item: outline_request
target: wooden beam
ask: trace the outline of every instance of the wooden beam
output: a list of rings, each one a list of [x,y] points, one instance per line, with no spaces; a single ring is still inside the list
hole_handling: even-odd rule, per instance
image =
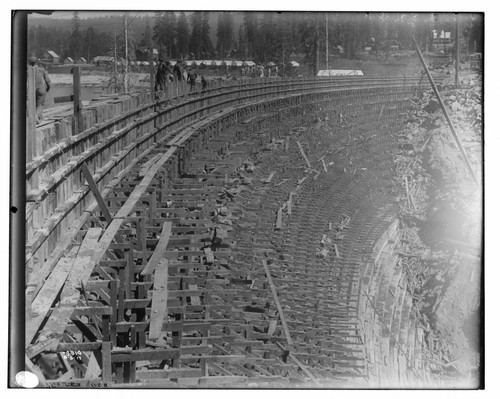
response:
[[[105,218],[109,224],[113,218],[106,205],[103,198],[93,177],[86,163],[87,162],[83,162],[81,168],[83,174],[88,183],[91,190],[97,202],[99,207]]]
[[[277,293],[276,288],[272,279],[269,268],[267,264],[267,260],[263,259],[262,261],[271,291],[280,317],[288,344],[292,345],[293,343],[287,324]]]
[[[73,78],[73,88],[74,118],[75,134],[80,133],[83,129],[82,107],[80,100],[80,67],[76,66],[72,68]]]
[[[112,379],[112,375],[111,352],[111,342],[103,342],[102,345],[102,379],[104,383],[111,383]]]
[[[48,278],[35,298],[31,305],[31,314],[27,315],[26,326],[25,344],[29,345],[43,322],[61,290],[67,278],[75,259],[79,247],[73,247],[67,257],[60,259],[56,266]]]
[[[90,228],[87,232],[78,252],[76,259],[61,293],[61,299],[58,306],[51,315],[41,334],[45,336],[51,335],[56,336],[62,335],[70,320],[72,314],[78,303],[81,293],[81,289],[87,282],[95,266],[95,262],[93,262],[93,256],[102,228]]]
[[[164,222],[161,234],[153,253],[150,258],[147,264],[141,273],[143,276],[147,275],[151,275],[155,269],[157,265],[164,257],[166,252],[166,248],[170,239],[172,230],[172,222]]]
[[[159,170],[170,158],[175,152],[177,148],[173,147],[167,150],[162,156],[148,171],[145,176],[139,184],[135,187],[133,191],[130,195],[125,203],[117,213],[114,218],[126,218],[132,210],[143,194],[147,189],[153,180],[156,174]]]
[[[280,207],[277,213],[277,217],[276,222],[275,229],[280,230],[282,229],[282,207]]]
[[[154,275],[154,285],[152,297],[151,314],[149,334],[149,340],[155,340],[159,338],[162,329],[163,321],[167,313],[168,283],[168,260],[162,260]]]
[[[304,159],[305,160],[308,167],[308,168],[312,168],[310,162],[307,157],[300,142],[298,141],[296,141],[300,151]]]
[[[290,352],[289,356],[304,372],[313,382],[319,385],[318,381],[314,376],[307,368],[295,355]],[[284,346],[278,342],[274,343],[279,346],[282,350],[286,350]]]

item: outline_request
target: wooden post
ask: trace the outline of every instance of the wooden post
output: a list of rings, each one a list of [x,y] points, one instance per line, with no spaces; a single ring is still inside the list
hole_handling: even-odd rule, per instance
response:
[[[82,129],[83,121],[81,112],[80,93],[80,67],[76,66],[72,68],[73,76],[73,85],[74,107],[74,130],[75,134],[81,133]]]
[[[423,66],[432,88],[440,105],[442,109],[453,136],[466,163],[469,171],[476,185],[478,182],[477,178],[472,167],[465,151],[463,147],[460,139],[449,116],[446,108],[443,102],[428,68],[418,45],[416,41],[415,37],[412,37],[418,55],[421,61]]]
[[[27,76],[27,93],[26,114],[27,118],[26,123],[27,123],[26,130],[26,162],[30,162],[33,158],[34,152],[34,143],[36,131],[36,112],[35,89],[35,82],[34,69],[32,65],[28,65]]]
[[[283,328],[288,345],[293,345],[293,343],[287,324],[279,299],[269,268],[267,264],[267,260],[262,260],[262,261],[269,286],[271,290],[275,304],[277,308],[280,319],[282,323]]]
[[[150,79],[150,86],[151,100],[154,101],[155,97],[154,89],[155,83],[154,59],[153,56],[153,48],[151,43],[149,50],[149,59]]]

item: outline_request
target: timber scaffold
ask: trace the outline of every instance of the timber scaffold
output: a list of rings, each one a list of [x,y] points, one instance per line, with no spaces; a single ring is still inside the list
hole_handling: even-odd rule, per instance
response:
[[[231,85],[155,101],[145,92],[92,103],[82,111],[81,132],[70,116],[55,117],[53,122],[37,129],[36,140],[28,145],[27,169],[26,322],[26,365],[49,387],[292,387],[351,386],[369,381],[371,355],[366,353],[366,320],[360,322],[360,309],[368,304],[364,294],[382,280],[376,261],[369,264],[371,280],[358,262],[343,254],[350,248],[337,243],[331,249],[338,259],[333,265],[323,260],[314,265],[297,250],[286,269],[276,262],[287,254],[274,254],[262,241],[281,240],[286,248],[301,247],[297,230],[308,224],[311,237],[324,232],[307,223],[333,215],[308,214],[301,199],[317,180],[329,179],[324,159],[312,165],[301,143],[297,142],[298,157],[305,158],[310,173],[295,180],[276,170],[260,181],[269,187],[274,175],[285,180],[269,189],[274,201],[287,189],[289,199],[260,226],[250,219],[241,224],[257,237],[251,245],[235,238],[228,203],[241,201],[247,195],[241,187],[250,182],[235,177],[246,161],[271,143],[283,154],[293,150],[287,133],[296,126],[309,124],[318,112],[337,126],[335,134],[345,138],[363,132],[369,140],[380,132],[380,149],[399,130],[411,97],[423,87],[420,79],[400,77],[275,80]],[[375,219],[359,214],[359,222],[365,221],[366,242],[352,236],[352,246],[364,244],[366,254],[381,249],[373,243],[389,229],[393,243],[396,234],[390,207],[385,207]],[[346,230],[356,209],[346,208],[338,221]],[[250,202],[239,204],[246,214],[257,214],[258,206]],[[409,313],[404,298],[396,297],[399,308],[392,313]],[[305,215],[302,224],[292,218],[292,206]],[[386,284],[402,293],[395,275]],[[399,331],[388,331],[388,351]],[[335,182],[326,180],[334,197]],[[389,302],[384,293],[379,305]],[[266,202],[259,209],[265,213]]]

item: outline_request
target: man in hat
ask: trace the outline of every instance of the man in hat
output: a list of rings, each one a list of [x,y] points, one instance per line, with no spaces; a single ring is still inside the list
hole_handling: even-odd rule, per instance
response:
[[[36,123],[40,123],[43,118],[43,107],[45,102],[46,96],[50,89],[51,85],[51,81],[46,70],[38,64],[38,58],[34,56],[29,58],[29,64],[33,67],[35,79],[35,88],[36,110],[37,119]]]

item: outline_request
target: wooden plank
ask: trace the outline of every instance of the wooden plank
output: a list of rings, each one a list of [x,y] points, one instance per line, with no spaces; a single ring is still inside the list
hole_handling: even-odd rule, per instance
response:
[[[325,162],[324,159],[321,159],[324,170],[327,174],[328,170]]]
[[[304,372],[314,383],[319,384],[318,380],[314,377],[314,376],[308,369],[295,355],[290,352],[289,356]],[[282,350],[285,350],[285,347],[281,344],[279,342],[275,342],[275,344],[279,346]]]
[[[138,370],[136,373],[136,378],[139,380],[144,381],[164,379],[177,378],[198,377],[202,377],[202,373],[201,369],[191,368],[176,368],[165,370]]]
[[[267,260],[262,260],[262,261],[271,291],[279,314],[288,344],[291,345],[293,344],[283,311],[281,306],[275,286],[267,264]]]
[[[311,168],[311,166],[310,162],[307,157],[300,142],[298,141],[296,141],[302,156],[303,156],[304,160],[305,160],[308,167],[309,168]]]
[[[88,362],[87,367],[84,378],[87,379],[96,379],[100,376],[101,372],[101,369],[93,352],[90,357]]]
[[[191,297],[190,295],[191,303],[194,306],[200,306],[201,304],[200,297],[196,295],[192,295]],[[191,290],[198,290],[198,288],[197,284],[188,284],[188,289]]]
[[[156,270],[154,276],[154,284],[152,297],[151,314],[149,334],[149,339],[154,340],[159,339],[162,328],[164,319],[167,313],[168,283],[168,260],[162,260]]]
[[[271,182],[273,178],[276,173],[274,170],[265,181],[265,183],[269,183]]]
[[[95,265],[93,261],[93,256],[97,241],[102,231],[102,228],[90,228],[87,232],[78,252],[76,259],[61,293],[61,299],[58,306],[51,315],[41,334],[45,336],[52,335],[62,335],[80,298],[80,293],[81,289],[89,279]]]
[[[81,164],[81,169],[85,178],[86,179],[93,194],[98,204],[98,205],[106,220],[109,224],[113,218],[106,205],[97,185],[85,161]]]
[[[282,208],[280,207],[277,213],[276,223],[275,227],[277,230],[281,230],[282,228]]]
[[[147,173],[153,164],[158,161],[158,159],[163,155],[160,153],[155,155],[154,156],[142,165],[138,175],[140,177],[144,177]]]
[[[37,332],[50,309],[54,303],[66,280],[73,264],[79,247],[73,247],[67,257],[60,259],[56,266],[35,298],[31,306],[31,313],[26,321],[26,331],[25,344],[29,345]]]
[[[151,167],[142,180],[134,189],[130,195],[125,203],[117,213],[114,218],[126,218],[132,210],[143,194],[146,191],[153,180],[156,174],[160,169],[170,158],[175,152],[177,148],[169,148],[165,154]]]
[[[151,275],[155,269],[157,265],[164,257],[166,251],[165,251],[171,236],[172,222],[164,222],[161,234],[157,245],[145,268],[142,270],[141,275]]]
[[[72,68],[73,80],[73,92],[74,114],[75,132],[79,134],[83,129],[82,105],[80,99],[80,67],[75,66]]]
[[[104,383],[111,383],[112,379],[112,375],[111,352],[111,343],[109,342],[103,342],[102,345],[102,379]]]
[[[74,101],[74,95],[65,95],[67,96],[62,96],[54,97],[54,99],[53,99],[55,104],[67,102],[70,102]]]
[[[108,249],[116,234],[124,220],[123,218],[117,218],[115,217],[109,225],[101,238],[97,244],[92,260],[96,263],[98,263]]]

